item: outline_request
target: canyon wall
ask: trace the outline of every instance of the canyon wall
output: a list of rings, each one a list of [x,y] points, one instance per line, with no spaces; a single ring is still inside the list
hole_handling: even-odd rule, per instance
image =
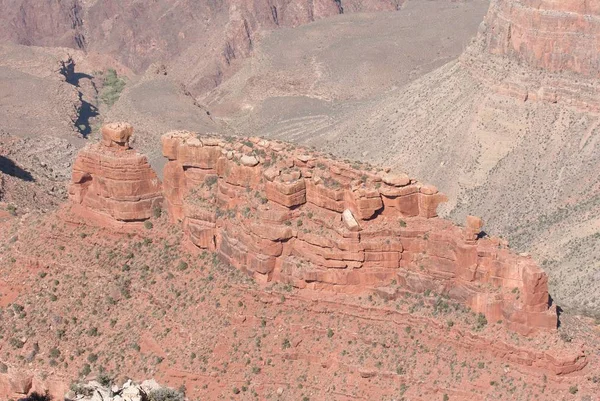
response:
[[[162,195],[160,182],[156,174],[149,165],[147,158],[129,147],[129,141],[134,129],[128,124],[116,123],[107,125],[102,128],[102,141],[97,144],[87,146],[80,151],[73,167],[72,178],[72,183],[69,189],[69,195],[72,202],[79,211],[89,214],[90,218],[109,222],[138,221],[147,219],[152,216],[153,209],[160,207],[162,200]]]
[[[435,187],[422,184],[404,174],[399,174],[357,163],[353,164],[278,142],[271,142],[257,138],[231,142],[215,137],[200,137],[188,132],[174,132],[162,136],[163,154],[169,160],[164,171],[164,191],[167,208],[173,221],[181,223],[187,236],[197,247],[217,252],[228,263],[247,272],[260,282],[279,281],[301,288],[342,292],[360,292],[366,289],[396,283],[413,292],[435,291],[460,301],[486,316],[491,321],[503,320],[511,329],[528,335],[539,329],[555,329],[557,324],[556,309],[549,307],[547,276],[529,256],[513,254],[501,240],[484,237],[481,231],[483,221],[471,215],[463,228],[436,217],[437,205],[447,199]]]
[[[600,55],[596,50],[600,43],[600,6],[598,2],[579,0],[560,1],[556,0],[493,0],[476,38],[460,58],[461,62],[474,77],[499,93],[513,96],[519,99],[563,104],[596,112],[600,109],[599,89],[600,85]]]
[[[561,72],[568,71],[577,73],[583,76],[596,78],[600,77],[600,55],[597,51],[600,41],[600,5],[597,1],[577,0],[493,0],[484,24],[488,25],[485,37],[487,52],[494,54],[505,55],[535,68],[539,68],[552,72]]]

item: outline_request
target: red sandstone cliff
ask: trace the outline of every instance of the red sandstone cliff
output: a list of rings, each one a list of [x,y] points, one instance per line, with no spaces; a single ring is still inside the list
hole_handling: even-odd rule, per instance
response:
[[[281,143],[254,138],[232,144],[215,137],[199,137],[189,132],[175,132],[163,136],[163,153],[169,160],[165,168],[165,196],[172,220],[181,221],[188,236],[196,246],[214,251],[231,264],[248,272],[259,281],[283,281],[301,288],[323,289],[340,292],[353,292],[388,284],[394,280],[415,293],[430,290],[445,293],[484,314],[492,321],[503,320],[514,330],[526,334],[542,329],[556,329],[556,310],[548,308],[547,275],[528,257],[515,255],[496,239],[479,239],[481,220],[470,217],[464,230],[436,217],[437,204],[446,200],[434,187],[421,184],[402,174],[395,174],[371,167],[328,159],[321,155]]]
[[[172,221],[181,222],[188,237],[196,246],[216,252],[230,264],[246,271],[260,282],[282,281],[300,288],[324,289],[339,292],[357,292],[395,282],[416,293],[431,290],[445,294],[486,315],[490,321],[504,320],[510,328],[524,334],[557,327],[556,309],[550,309],[546,274],[528,257],[515,255],[496,239],[479,238],[482,221],[470,216],[465,229],[455,226],[450,222],[436,217],[437,205],[447,199],[435,187],[424,185],[407,176],[359,164],[352,165],[285,144],[253,138],[232,144],[218,137],[200,137],[190,132],[175,132],[162,136],[163,154],[169,159],[164,172],[164,195]],[[161,198],[159,183],[145,158],[127,147],[132,126],[116,124],[103,127],[103,142],[81,151],[74,167],[70,196],[81,212],[108,217],[107,223],[147,219]]]
[[[157,176],[150,166],[146,157],[129,148],[129,140],[134,130],[129,124],[115,123],[102,127],[102,142],[94,145],[90,145],[81,150],[73,167],[72,184],[69,190],[70,197],[75,206],[80,206],[79,211],[90,213],[90,217],[112,221],[138,221],[148,219],[152,214],[153,209],[160,206],[162,199],[161,186]]]
[[[470,216],[464,229],[436,216],[437,205],[447,199],[435,187],[422,184],[404,174],[393,173],[366,165],[339,161],[291,145],[254,138],[232,143],[217,137],[201,137],[189,132],[172,132],[162,137],[163,154],[169,160],[164,171],[164,196],[172,221],[181,223],[190,241],[198,247],[216,252],[230,264],[249,273],[259,282],[280,281],[302,288],[340,292],[359,292],[395,282],[413,292],[436,291],[466,304],[492,321],[503,320],[510,328],[523,334],[529,334],[541,329],[555,329],[557,324],[556,310],[549,307],[547,276],[530,257],[515,255],[498,239],[480,238],[482,221]],[[145,158],[127,147],[132,128],[124,123],[103,127],[103,143],[81,150],[75,165],[70,193],[79,213],[102,216],[101,224],[147,219],[161,199],[159,182]]]

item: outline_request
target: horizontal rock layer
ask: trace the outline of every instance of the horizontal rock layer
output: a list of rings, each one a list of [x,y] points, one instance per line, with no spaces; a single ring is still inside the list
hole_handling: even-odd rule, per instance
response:
[[[541,68],[551,72],[571,71],[586,77],[600,78],[600,55],[596,50],[600,42],[600,3],[596,1],[577,0],[493,0],[486,21],[486,43],[487,51],[493,54],[503,54],[536,68]]]
[[[477,37],[460,58],[461,63],[477,79],[496,92],[526,101],[540,101],[561,104],[595,112],[600,111],[600,56],[596,50],[600,42],[600,3],[583,0],[492,0],[488,14],[480,27]]]
[[[83,206],[79,210],[85,212],[94,213],[98,217],[106,216],[107,223],[114,221],[142,221],[151,217],[153,209],[162,203],[162,191],[160,182],[156,174],[150,166],[146,157],[129,148],[128,141],[132,130],[130,126],[109,125],[103,128],[103,143],[89,145],[80,151],[73,167],[72,180],[69,190],[70,199],[75,204]],[[124,130],[125,134],[115,132],[116,128]]]
[[[252,138],[238,142],[229,142],[212,137],[200,137],[188,132],[175,132],[162,136],[163,153],[168,160],[164,174],[164,191],[171,219],[181,222],[189,239],[198,247],[215,251],[230,264],[246,271],[262,283],[273,280],[291,284],[297,287],[342,292],[358,292],[395,282],[412,291],[419,292],[430,290],[445,294],[464,303],[494,322],[501,320],[518,333],[529,334],[541,329],[556,329],[557,320],[556,309],[549,307],[547,276],[530,257],[514,255],[498,238],[480,238],[482,223],[479,218],[469,217],[466,228],[457,227],[450,222],[436,217],[437,205],[447,199],[436,188],[385,170],[331,159],[321,154],[281,143]]]

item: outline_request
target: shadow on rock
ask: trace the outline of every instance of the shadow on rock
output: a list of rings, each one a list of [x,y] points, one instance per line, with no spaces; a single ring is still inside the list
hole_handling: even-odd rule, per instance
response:
[[[18,178],[25,181],[35,181],[31,173],[25,170],[18,166],[11,160],[3,156],[0,156],[0,171],[5,174]]]

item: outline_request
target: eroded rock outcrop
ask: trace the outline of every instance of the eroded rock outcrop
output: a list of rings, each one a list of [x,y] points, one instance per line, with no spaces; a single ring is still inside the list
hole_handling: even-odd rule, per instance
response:
[[[482,220],[469,216],[465,229],[437,217],[437,206],[447,198],[434,187],[422,184],[407,176],[357,163],[344,162],[278,142],[271,142],[257,138],[233,142],[214,137],[201,137],[189,132],[174,132],[162,136],[163,154],[169,160],[164,171],[165,198],[172,220],[181,222],[189,239],[198,247],[216,252],[230,264],[246,271],[259,281],[266,282],[273,280],[292,284],[297,287],[342,292],[356,292],[396,282],[411,291],[420,292],[430,290],[445,294],[466,304],[492,321],[502,320],[513,330],[526,334],[542,329],[555,329],[557,324],[556,309],[549,307],[547,276],[529,256],[513,254],[501,240],[481,237]]]
[[[102,129],[102,142],[93,145],[89,145],[80,151],[73,167],[72,183],[69,189],[70,198],[79,212],[101,218],[106,218],[109,223],[115,221],[141,221],[151,217],[153,209],[160,206],[162,199],[161,184],[156,174],[149,165],[147,158],[129,147],[129,140],[133,132],[132,126],[122,123],[106,124]]]

